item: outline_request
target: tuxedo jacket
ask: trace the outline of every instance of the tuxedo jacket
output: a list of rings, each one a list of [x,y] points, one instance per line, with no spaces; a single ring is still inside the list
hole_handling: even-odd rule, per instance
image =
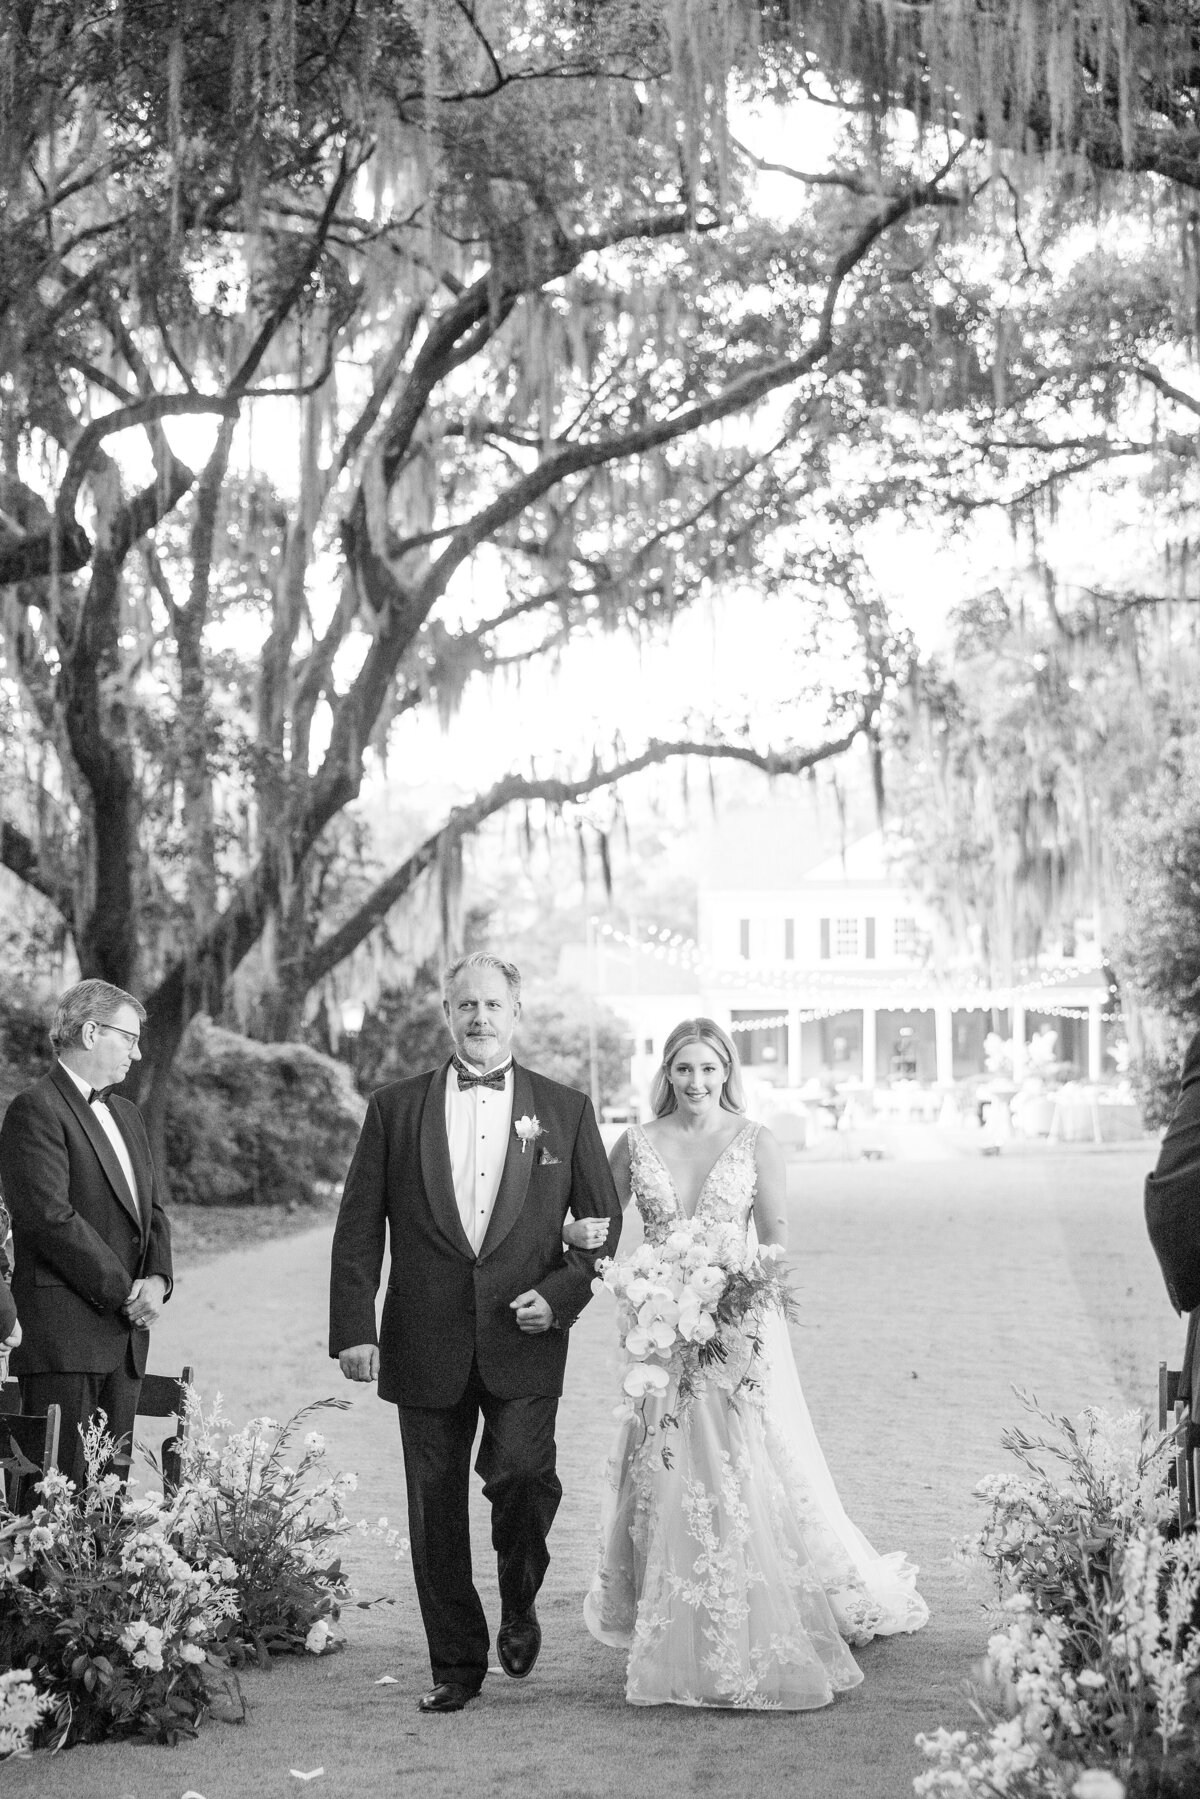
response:
[[[24,1336],[11,1361],[18,1376],[51,1373],[108,1373],[119,1366],[130,1348],[138,1375],[144,1373],[150,1332],[130,1325],[120,1311],[135,1279],[158,1274],[172,1287],[170,1231],[141,1114],[133,1103],[113,1094],[107,1102],[128,1148],[138,1190],[136,1206],[111,1144],[83,1093],[57,1062],[45,1077],[11,1101],[0,1129],[0,1184],[12,1221],[15,1261],[11,1288]]]
[[[1148,1224],[1154,1207],[1159,1215],[1151,1236],[1163,1267],[1171,1300],[1179,1309],[1178,1287],[1184,1287],[1187,1301],[1186,1284],[1200,1262],[1200,1032],[1192,1038],[1185,1053],[1178,1099],[1165,1135],[1156,1166],[1145,1187]],[[1181,1396],[1191,1399],[1194,1414],[1200,1407],[1200,1307],[1190,1312],[1183,1358]]]
[[[379,1396],[407,1407],[449,1407],[463,1395],[474,1360],[486,1387],[500,1398],[561,1394],[569,1328],[590,1297],[596,1256],[614,1252],[621,1225],[620,1207],[592,1106],[585,1095],[514,1064],[513,1124],[494,1209],[478,1256],[463,1230],[454,1188],[445,1119],[447,1065],[373,1093],[345,1185],[333,1242],[331,1276],[330,1353],[379,1342]],[[606,1245],[594,1253],[564,1248],[561,1232],[568,1209],[575,1216],[607,1216],[611,1222]],[[536,1289],[552,1308],[556,1326],[545,1333],[522,1333],[509,1303],[528,1289]],[[387,1238],[391,1258],[381,1324],[376,1332],[376,1301]],[[536,1117],[542,1133],[524,1147],[514,1130],[517,1119]]]

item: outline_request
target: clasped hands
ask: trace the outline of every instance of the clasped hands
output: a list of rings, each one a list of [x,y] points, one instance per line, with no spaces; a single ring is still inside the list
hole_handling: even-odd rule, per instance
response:
[[[160,1275],[151,1275],[135,1281],[121,1309],[129,1323],[138,1328],[148,1329],[158,1319],[165,1303],[166,1283]]]
[[[532,1289],[519,1294],[510,1304],[518,1327],[525,1334],[539,1334],[550,1330],[554,1324],[554,1315],[551,1307],[541,1294]],[[339,1355],[339,1365],[345,1378],[361,1383],[376,1380],[379,1370],[379,1350],[376,1344],[363,1344],[342,1350]]]

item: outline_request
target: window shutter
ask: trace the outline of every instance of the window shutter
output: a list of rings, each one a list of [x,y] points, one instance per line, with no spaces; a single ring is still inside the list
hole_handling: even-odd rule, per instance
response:
[[[739,938],[740,954],[743,959],[750,959],[750,919],[742,919],[739,923]]]
[[[874,917],[866,917],[865,922],[865,959],[876,959],[876,921]]]
[[[791,917],[784,920],[784,958],[790,960],[795,958],[795,921]]]
[[[829,918],[821,918],[820,923],[820,959],[825,960],[830,959],[831,951],[831,922]]]

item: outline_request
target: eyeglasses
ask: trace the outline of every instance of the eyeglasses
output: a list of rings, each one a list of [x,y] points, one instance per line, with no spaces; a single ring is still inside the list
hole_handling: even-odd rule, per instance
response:
[[[114,1031],[129,1040],[135,1048],[140,1044],[140,1034],[132,1032],[120,1027],[102,1021],[90,1020],[96,1025],[97,1029]]]

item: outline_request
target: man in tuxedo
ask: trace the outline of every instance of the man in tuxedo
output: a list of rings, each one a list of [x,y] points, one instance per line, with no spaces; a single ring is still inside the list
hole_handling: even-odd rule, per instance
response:
[[[100,1409],[126,1468],[150,1333],[172,1286],[170,1235],[143,1121],[135,1105],[110,1093],[139,1057],[140,1028],[146,1014],[139,1000],[107,982],[91,978],[62,993],[49,1032],[58,1059],[45,1077],[12,1100],[0,1128],[0,1188],[11,1214],[15,1263],[11,1288],[24,1335],[13,1357],[24,1413],[41,1414],[53,1403],[61,1408],[59,1468],[80,1486],[86,1475],[82,1434]]]
[[[555,1417],[563,1383],[569,1328],[590,1297],[596,1254],[613,1252],[620,1229],[620,1207],[591,1105],[585,1096],[514,1063],[509,1049],[520,1012],[520,973],[498,957],[476,952],[450,965],[444,980],[444,1009],[456,1053],[441,1067],[373,1093],[344,1189],[332,1250],[330,1348],[348,1379],[377,1382],[380,1398],[397,1403],[404,1456],[412,1559],[435,1685],[419,1701],[423,1712],[459,1711],[480,1690],[488,1665],[489,1627],[472,1579],[468,1505],[471,1452],[480,1415],[484,1426],[475,1466],[490,1504],[502,1610],[496,1652],[507,1674],[522,1679],[532,1670],[542,1639],[534,1604],[548,1564],[547,1536],[562,1493],[555,1467]],[[568,1212],[610,1220],[606,1243],[594,1254],[564,1247],[562,1229]],[[391,1259],[380,1332],[374,1314],[387,1234]]]

